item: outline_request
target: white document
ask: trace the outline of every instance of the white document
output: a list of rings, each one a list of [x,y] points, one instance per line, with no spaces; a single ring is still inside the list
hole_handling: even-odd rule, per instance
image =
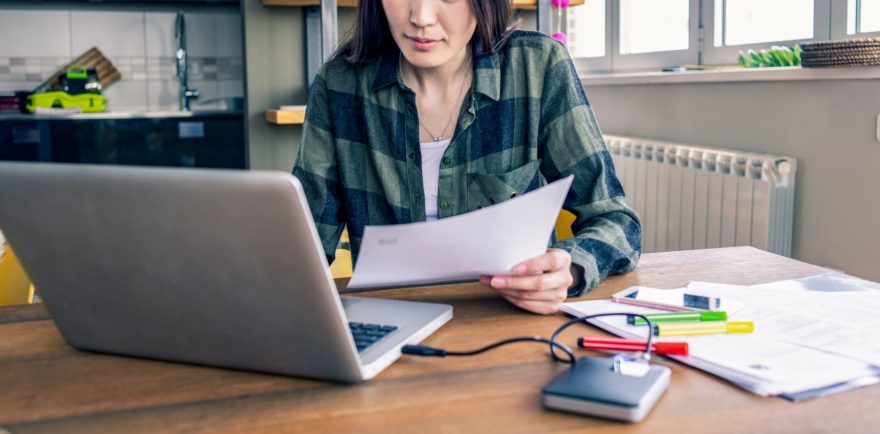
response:
[[[745,314],[750,316],[765,335],[777,340],[847,357],[880,367],[880,287],[875,283],[840,274],[827,274],[802,278],[746,287],[740,287],[700,282],[691,282],[688,287],[692,292],[710,295],[734,294],[748,304]]]
[[[726,334],[698,336],[654,337],[658,341],[684,341],[689,343],[690,356],[669,356],[686,364],[722,377],[749,391],[764,396],[801,393],[850,383],[854,386],[863,381],[875,381],[878,371],[862,361],[779,340],[761,328],[761,322],[756,321],[754,334]],[[579,316],[611,312],[638,313],[653,313],[662,311],[612,302],[608,300],[593,300],[562,304],[561,309],[570,315]],[[588,322],[613,334],[628,338],[646,338],[648,329],[644,326],[633,326],[628,324],[624,316],[597,318]],[[748,307],[732,316],[731,320],[751,320]],[[689,284],[689,292],[694,292]]]
[[[399,225],[366,226],[354,272],[347,288],[357,288],[412,285],[471,280],[477,280],[480,275],[511,274],[513,267],[523,261],[546,253],[555,223],[573,180],[572,175],[533,191],[493,206],[460,215],[433,221]]]

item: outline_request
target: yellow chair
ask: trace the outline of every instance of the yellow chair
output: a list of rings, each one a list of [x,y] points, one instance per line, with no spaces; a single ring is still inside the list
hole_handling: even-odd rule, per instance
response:
[[[333,278],[351,278],[353,271],[351,250],[350,249],[340,248],[336,248],[336,257],[334,261],[330,266],[331,274]],[[343,231],[340,238],[340,244],[343,246],[349,246],[349,238],[346,227]]]
[[[4,306],[22,304],[29,304],[33,302],[34,288],[31,282],[10,245],[6,244],[0,238],[0,306]]]
[[[330,267],[333,278],[348,278],[352,276],[352,258],[350,250],[346,249],[337,248],[336,253],[336,257],[333,263]],[[575,219],[575,216],[567,210],[562,210],[556,223],[556,236],[557,240],[562,240],[573,236],[573,232],[571,226]],[[346,228],[341,235],[340,243],[346,245],[350,242]]]
[[[562,209],[556,223],[556,236],[557,242],[574,236],[572,226],[576,218],[574,214],[569,211]]]

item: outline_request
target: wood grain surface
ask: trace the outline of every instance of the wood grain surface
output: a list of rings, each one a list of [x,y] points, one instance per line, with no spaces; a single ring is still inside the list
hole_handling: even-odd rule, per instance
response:
[[[300,125],[304,123],[305,115],[305,106],[301,106],[304,108],[298,109],[270,109],[266,111],[265,118],[267,123],[279,125]]]
[[[672,368],[672,383],[651,414],[641,424],[629,424],[544,410],[540,404],[540,390],[565,367],[551,361],[545,346],[534,344],[512,345],[478,357],[448,359],[403,357],[373,380],[356,386],[83,352],[68,346],[41,308],[23,307],[0,310],[0,428],[13,433],[62,432],[66,433],[331,432],[582,432],[594,433],[829,432],[839,433],[872,432],[880,425],[880,387],[869,387],[800,403],[755,396],[717,378],[657,356],[656,361]],[[818,274],[825,269],[747,247],[643,255],[637,271],[612,277],[584,298],[606,298],[613,292],[635,284],[666,288],[682,286],[692,280],[752,284]],[[451,349],[470,349],[499,339],[522,335],[548,335],[566,319],[563,315],[539,316],[518,310],[476,283],[359,293],[368,296],[449,303],[455,307],[455,318],[424,343]],[[573,328],[562,337],[571,345],[578,335],[603,335],[598,330],[586,326]]]

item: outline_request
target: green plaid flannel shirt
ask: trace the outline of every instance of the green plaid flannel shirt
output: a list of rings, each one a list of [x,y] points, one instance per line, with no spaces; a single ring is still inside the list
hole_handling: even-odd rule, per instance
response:
[[[564,46],[542,33],[515,31],[503,47],[491,55],[475,47],[473,86],[464,101],[452,141],[443,156],[439,173],[438,219],[460,214],[506,200],[573,173],[574,182],[563,206],[577,217],[572,226],[575,237],[551,244],[567,251],[584,272],[581,284],[568,290],[572,297],[594,287],[609,274],[629,271],[635,267],[641,251],[641,227],[637,214],[625,205],[623,190],[575,69]],[[311,88],[303,134],[293,173],[302,183],[329,263],[333,261],[342,229],[347,224],[353,255],[356,260],[365,226],[408,223],[426,220],[415,93],[403,84],[397,73],[399,52],[394,51],[368,62],[351,65],[338,57],[323,65]]]

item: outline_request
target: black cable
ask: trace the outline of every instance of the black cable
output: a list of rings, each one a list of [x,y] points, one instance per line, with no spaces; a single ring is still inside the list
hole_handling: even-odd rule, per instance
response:
[[[501,340],[477,349],[466,351],[449,351],[445,349],[416,345],[405,345],[402,349],[402,353],[410,355],[443,357],[450,356],[474,356],[508,344],[520,342],[537,342],[549,344],[552,358],[556,361],[573,364],[577,361],[574,352],[567,346],[556,341],[561,332],[574,324],[582,322],[586,324],[589,319],[608,316],[633,316],[643,318],[647,323],[649,332],[646,343],[644,358],[649,361],[652,345],[653,325],[650,319],[641,314],[623,313],[602,313],[572,319],[557,328],[549,339],[536,336],[528,337],[517,337]],[[561,349],[568,356],[568,360],[558,357],[557,348]]]
[[[405,345],[402,349],[402,353],[411,355],[444,357],[449,356],[472,356],[480,354],[508,344],[520,342],[536,342],[549,344],[555,355],[555,351],[557,347],[567,354],[568,358],[568,363],[573,363],[577,360],[574,352],[566,345],[540,337],[535,336],[533,337],[517,337],[501,340],[477,349],[468,351],[448,351],[444,349],[417,345]]]
[[[559,357],[556,352],[553,344],[561,332],[574,324],[582,322],[588,325],[588,320],[601,317],[614,316],[622,316],[620,315],[639,317],[646,321],[648,328],[648,335],[644,352],[644,358],[649,361],[652,347],[653,327],[654,327],[650,319],[646,315],[638,314],[613,312],[611,313],[602,313],[575,318],[570,320],[556,329],[552,335],[550,341],[551,341],[550,350],[552,357],[555,361],[562,362],[565,361]]]

